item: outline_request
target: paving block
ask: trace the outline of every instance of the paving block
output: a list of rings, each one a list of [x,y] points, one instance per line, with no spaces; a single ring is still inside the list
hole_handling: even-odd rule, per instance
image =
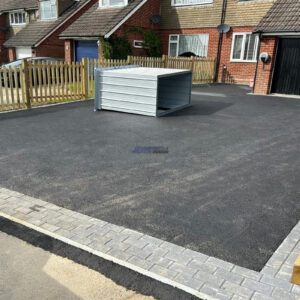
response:
[[[174,280],[178,282],[196,290],[200,290],[201,288],[204,284],[204,282],[200,280],[196,279],[192,276],[186,273],[179,273],[175,278]]]
[[[214,274],[212,275],[215,275],[226,280],[234,283],[239,284],[246,278],[238,274],[234,273],[231,272],[223,269],[218,268]]]
[[[299,297],[297,295],[290,293],[287,292],[279,288],[275,288],[272,294],[272,298],[275,300],[299,300]]]
[[[237,284],[229,282],[230,281],[225,281],[221,288],[225,290],[234,294],[236,294],[243,297],[247,298],[251,298],[255,291],[255,290],[250,289],[246,287],[241,286]]]
[[[218,267],[229,271],[233,269],[234,265],[233,264],[217,258],[213,257],[209,257],[209,258],[206,262],[214,265]]]
[[[206,284],[199,290],[203,293],[213,297],[220,300],[227,300],[232,299],[233,294],[229,292],[225,291],[222,291],[215,287],[210,285],[211,284]]]
[[[247,278],[243,281],[242,286],[261,293],[267,295],[271,295],[272,291],[274,287],[270,285],[255,281]]]
[[[178,273],[172,270],[159,266],[160,265],[155,264],[155,265],[151,267],[149,271],[153,272],[154,273],[170,279],[174,279]]]
[[[292,288],[292,284],[289,282],[288,281],[276,278],[267,275],[263,275],[260,281],[263,283],[270,285],[274,286],[272,287],[277,287],[285,289],[288,291],[290,291]]]
[[[300,285],[300,254],[299,256],[296,260],[293,267],[292,277],[291,282],[295,284]]]
[[[214,275],[208,274],[206,272],[198,271],[197,272],[193,277],[199,280],[209,284],[215,287],[219,287],[223,284],[224,280],[223,278],[218,277]]]
[[[238,274],[244,277],[249,278],[254,280],[259,281],[262,276],[259,272],[256,272],[252,270],[238,266],[235,266],[232,270],[231,272],[234,273]]]

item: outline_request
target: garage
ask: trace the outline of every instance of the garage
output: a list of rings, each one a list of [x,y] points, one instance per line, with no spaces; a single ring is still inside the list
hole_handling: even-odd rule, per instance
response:
[[[21,59],[25,58],[32,57],[32,51],[31,47],[17,47],[16,50],[16,57],[17,59]]]
[[[275,65],[273,81],[272,88],[272,92],[275,93],[283,94],[300,95],[300,39],[298,38],[281,38],[279,42],[276,61]]]
[[[96,40],[78,40],[80,41],[75,41],[75,57],[76,61],[81,62],[82,58],[97,59],[98,59],[98,45]]]

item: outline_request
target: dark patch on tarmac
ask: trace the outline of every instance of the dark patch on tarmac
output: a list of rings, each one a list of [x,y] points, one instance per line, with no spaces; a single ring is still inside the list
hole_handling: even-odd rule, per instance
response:
[[[248,89],[241,86],[213,85],[194,89],[191,107],[162,118],[156,118],[105,111],[94,113],[91,101],[37,109],[0,115],[0,185],[109,222],[136,230],[155,237],[255,270],[260,271],[270,257],[300,218],[300,100],[293,99],[247,95]],[[137,147],[168,147],[168,154],[137,154],[132,152]]]

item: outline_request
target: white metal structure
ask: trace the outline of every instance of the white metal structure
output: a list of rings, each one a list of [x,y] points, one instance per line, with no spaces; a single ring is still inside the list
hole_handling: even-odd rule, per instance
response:
[[[157,68],[147,68],[136,66],[123,66],[123,67],[96,69],[96,76],[95,101],[95,110],[99,110],[103,109],[152,116],[161,116],[175,111],[181,109],[190,105],[191,96],[192,74],[190,70],[167,69]]]
[[[25,58],[32,57],[32,51],[31,47],[17,47],[16,50],[16,58],[19,59]]]

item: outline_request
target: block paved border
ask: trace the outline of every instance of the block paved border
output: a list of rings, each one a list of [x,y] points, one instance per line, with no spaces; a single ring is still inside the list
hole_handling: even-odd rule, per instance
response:
[[[202,299],[300,299],[300,286],[294,285],[289,282],[292,272],[293,264],[300,252],[300,222],[297,224],[269,260],[260,273],[233,264],[144,234],[72,211],[38,199],[0,187],[0,216],[23,225],[61,241],[113,262],[166,284],[173,286]]]

